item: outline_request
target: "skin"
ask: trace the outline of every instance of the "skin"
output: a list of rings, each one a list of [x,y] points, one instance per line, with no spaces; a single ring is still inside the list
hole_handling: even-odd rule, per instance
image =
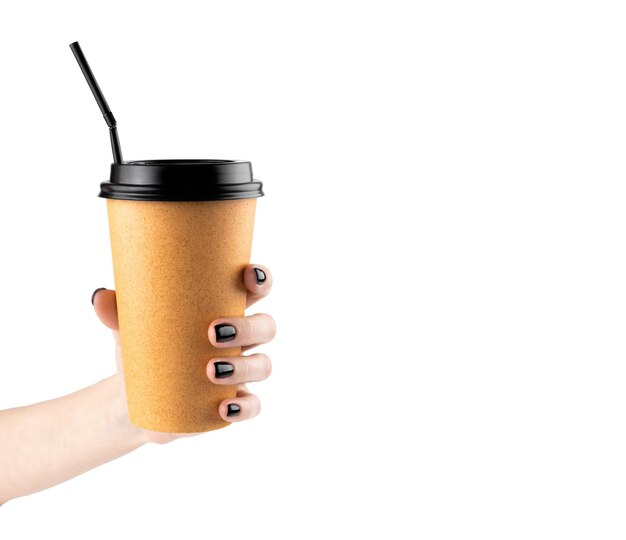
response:
[[[154,432],[138,428],[129,422],[125,395],[123,367],[117,316],[115,291],[103,289],[97,292],[93,300],[95,312],[105,326],[111,329],[115,342],[117,374],[69,395],[36,404],[0,411],[0,503],[51,487],[132,451],[147,443],[165,444],[178,438],[196,435]],[[260,400],[246,388],[246,383],[264,380],[271,374],[271,361],[265,354],[256,353],[244,356],[212,359],[207,364],[207,377],[216,384],[238,384],[236,397],[222,402],[219,407],[220,414],[227,422],[238,422],[252,418],[260,412]],[[248,317],[221,319],[212,322],[208,329],[208,341],[217,348],[240,346],[244,352],[272,340],[276,332],[274,320],[267,314],[256,314]],[[272,288],[272,278],[268,268],[258,265],[250,265],[244,270],[243,281],[248,291],[247,304],[248,308],[267,295]],[[236,339],[225,343],[218,343],[215,338],[215,324],[232,324],[237,330]],[[224,379],[216,379],[213,364],[219,361],[231,362],[234,367],[233,375]],[[227,408],[230,403],[238,404],[242,410],[238,416],[227,417]],[[265,271],[266,279],[263,284],[257,284],[254,267]]]

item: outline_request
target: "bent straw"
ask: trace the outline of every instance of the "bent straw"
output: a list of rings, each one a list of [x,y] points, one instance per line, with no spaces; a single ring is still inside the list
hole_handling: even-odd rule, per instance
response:
[[[76,41],[69,45],[89,86],[95,98],[100,109],[109,128],[114,164],[122,164],[122,154],[117,131],[117,123],[95,78],[78,42]]]

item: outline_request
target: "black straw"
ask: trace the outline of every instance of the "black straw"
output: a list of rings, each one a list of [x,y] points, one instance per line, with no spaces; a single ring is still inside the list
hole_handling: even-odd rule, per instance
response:
[[[77,41],[69,45],[93,94],[109,128],[114,163],[118,164],[122,164],[122,155],[117,130],[117,123],[95,78],[80,46]]]

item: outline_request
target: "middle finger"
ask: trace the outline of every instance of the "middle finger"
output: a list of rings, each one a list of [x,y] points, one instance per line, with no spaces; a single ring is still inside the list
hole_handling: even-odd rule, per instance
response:
[[[217,319],[210,324],[208,331],[209,339],[212,345],[217,348],[228,348],[253,346],[263,344],[270,341],[274,338],[276,331],[276,327],[273,318],[266,314],[257,314],[246,317]]]

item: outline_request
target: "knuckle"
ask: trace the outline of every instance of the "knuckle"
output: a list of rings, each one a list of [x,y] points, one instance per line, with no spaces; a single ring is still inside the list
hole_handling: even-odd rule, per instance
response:
[[[263,319],[264,324],[267,330],[268,338],[270,340],[274,338],[276,334],[276,324],[273,318],[268,313],[260,314]]]
[[[271,375],[272,371],[272,366],[270,358],[266,355],[265,354],[261,354],[262,364],[262,377],[263,379],[267,378]]]
[[[251,323],[250,317],[243,317],[240,321],[238,325],[241,336],[239,336],[245,340],[247,340],[252,336],[253,332],[252,321]]]
[[[261,411],[261,403],[259,398],[255,395],[253,395],[251,400],[252,402],[251,412],[251,416],[255,416],[259,414]]]
[[[242,381],[248,381],[250,369],[249,361],[245,356],[240,363],[238,367],[239,371],[238,375],[238,379]]]

